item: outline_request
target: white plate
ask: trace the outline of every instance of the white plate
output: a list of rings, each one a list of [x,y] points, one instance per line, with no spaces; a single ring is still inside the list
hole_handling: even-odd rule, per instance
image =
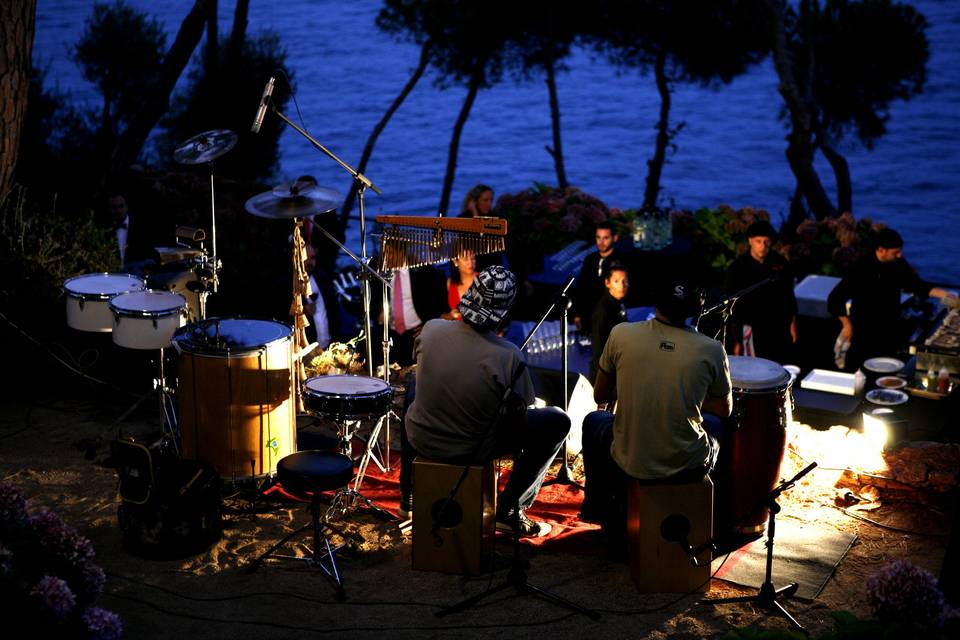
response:
[[[891,389],[893,390],[900,389],[906,386],[907,382],[905,379],[894,376],[881,376],[876,381],[876,386],[880,389]]]
[[[873,404],[891,406],[903,404],[908,401],[908,395],[902,391],[891,389],[874,389],[866,393],[866,399]]]
[[[887,374],[894,373],[901,370],[904,366],[903,362],[897,359],[889,357],[876,357],[864,361],[863,366],[866,370],[874,373]]]

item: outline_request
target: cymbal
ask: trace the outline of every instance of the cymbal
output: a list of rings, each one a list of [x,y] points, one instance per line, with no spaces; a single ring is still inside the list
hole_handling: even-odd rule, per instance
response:
[[[189,165],[208,163],[230,151],[235,145],[239,136],[231,130],[221,129],[208,131],[194,136],[189,139],[176,148],[174,152],[174,158],[176,162]]]
[[[318,186],[309,182],[282,183],[271,190],[254,196],[246,201],[245,208],[248,212],[258,217],[274,219],[285,219],[302,218],[328,212],[334,210],[342,200],[342,195],[335,190]]]

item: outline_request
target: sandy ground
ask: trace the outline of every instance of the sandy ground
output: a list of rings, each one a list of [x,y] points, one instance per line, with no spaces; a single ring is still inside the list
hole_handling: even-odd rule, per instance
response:
[[[601,614],[598,621],[568,611],[544,599],[505,590],[469,611],[440,619],[434,615],[443,607],[503,581],[505,569],[477,579],[411,570],[411,542],[396,525],[360,512],[349,514],[342,524],[364,540],[357,551],[341,561],[349,600],[339,604],[320,571],[297,563],[273,563],[252,574],[246,570],[254,557],[291,528],[305,523],[308,517],[302,506],[279,502],[251,511],[243,500],[227,500],[223,539],[206,551],[188,559],[163,561],[142,559],[123,551],[117,519],[117,478],[114,470],[102,465],[118,425],[130,433],[147,433],[159,423],[151,401],[107,404],[88,400],[50,399],[47,393],[43,400],[15,399],[0,412],[0,476],[20,486],[35,507],[52,507],[92,540],[109,579],[100,605],[121,614],[128,638],[199,638],[240,637],[275,638],[330,635],[353,638],[386,631],[391,638],[525,636],[560,638],[611,637],[690,638],[718,637],[734,627],[788,628],[786,622],[753,605],[697,606],[699,596],[641,595],[635,590],[626,565],[599,557],[528,549],[530,581]],[[784,515],[855,533],[859,538],[815,601],[789,600],[787,608],[814,633],[833,628],[828,611],[841,609],[868,616],[862,583],[888,561],[903,558],[939,574],[953,517],[939,497],[887,504],[860,514],[894,528],[881,527],[850,516],[831,506],[840,492],[823,474],[806,479],[783,499]],[[753,592],[713,579],[709,595],[719,597]],[[802,467],[805,461],[788,454],[783,476]]]

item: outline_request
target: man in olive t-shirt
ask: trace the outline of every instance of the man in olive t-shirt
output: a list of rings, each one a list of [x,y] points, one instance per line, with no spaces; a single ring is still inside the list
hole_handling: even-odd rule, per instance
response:
[[[646,322],[618,324],[612,331],[602,354],[595,389],[595,400],[600,404],[617,401],[616,415],[600,411],[589,414],[583,422],[583,452],[586,481],[581,518],[588,520],[597,520],[619,532],[625,523],[625,480],[631,478],[654,481],[682,483],[701,478],[713,469],[719,449],[717,437],[705,429],[705,411],[725,418],[732,410],[732,396],[728,361],[722,345],[686,326],[686,319],[695,313],[699,301],[688,284],[681,282],[672,282],[662,286],[656,301],[656,318]]]

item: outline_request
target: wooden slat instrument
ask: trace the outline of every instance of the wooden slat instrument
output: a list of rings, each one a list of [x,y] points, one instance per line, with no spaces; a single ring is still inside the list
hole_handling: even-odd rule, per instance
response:
[[[507,231],[507,220],[494,217],[454,218],[418,216],[380,215],[375,219],[383,228],[380,250],[383,259],[381,268],[387,270],[409,268],[446,261],[465,252],[483,254],[504,250]]]

